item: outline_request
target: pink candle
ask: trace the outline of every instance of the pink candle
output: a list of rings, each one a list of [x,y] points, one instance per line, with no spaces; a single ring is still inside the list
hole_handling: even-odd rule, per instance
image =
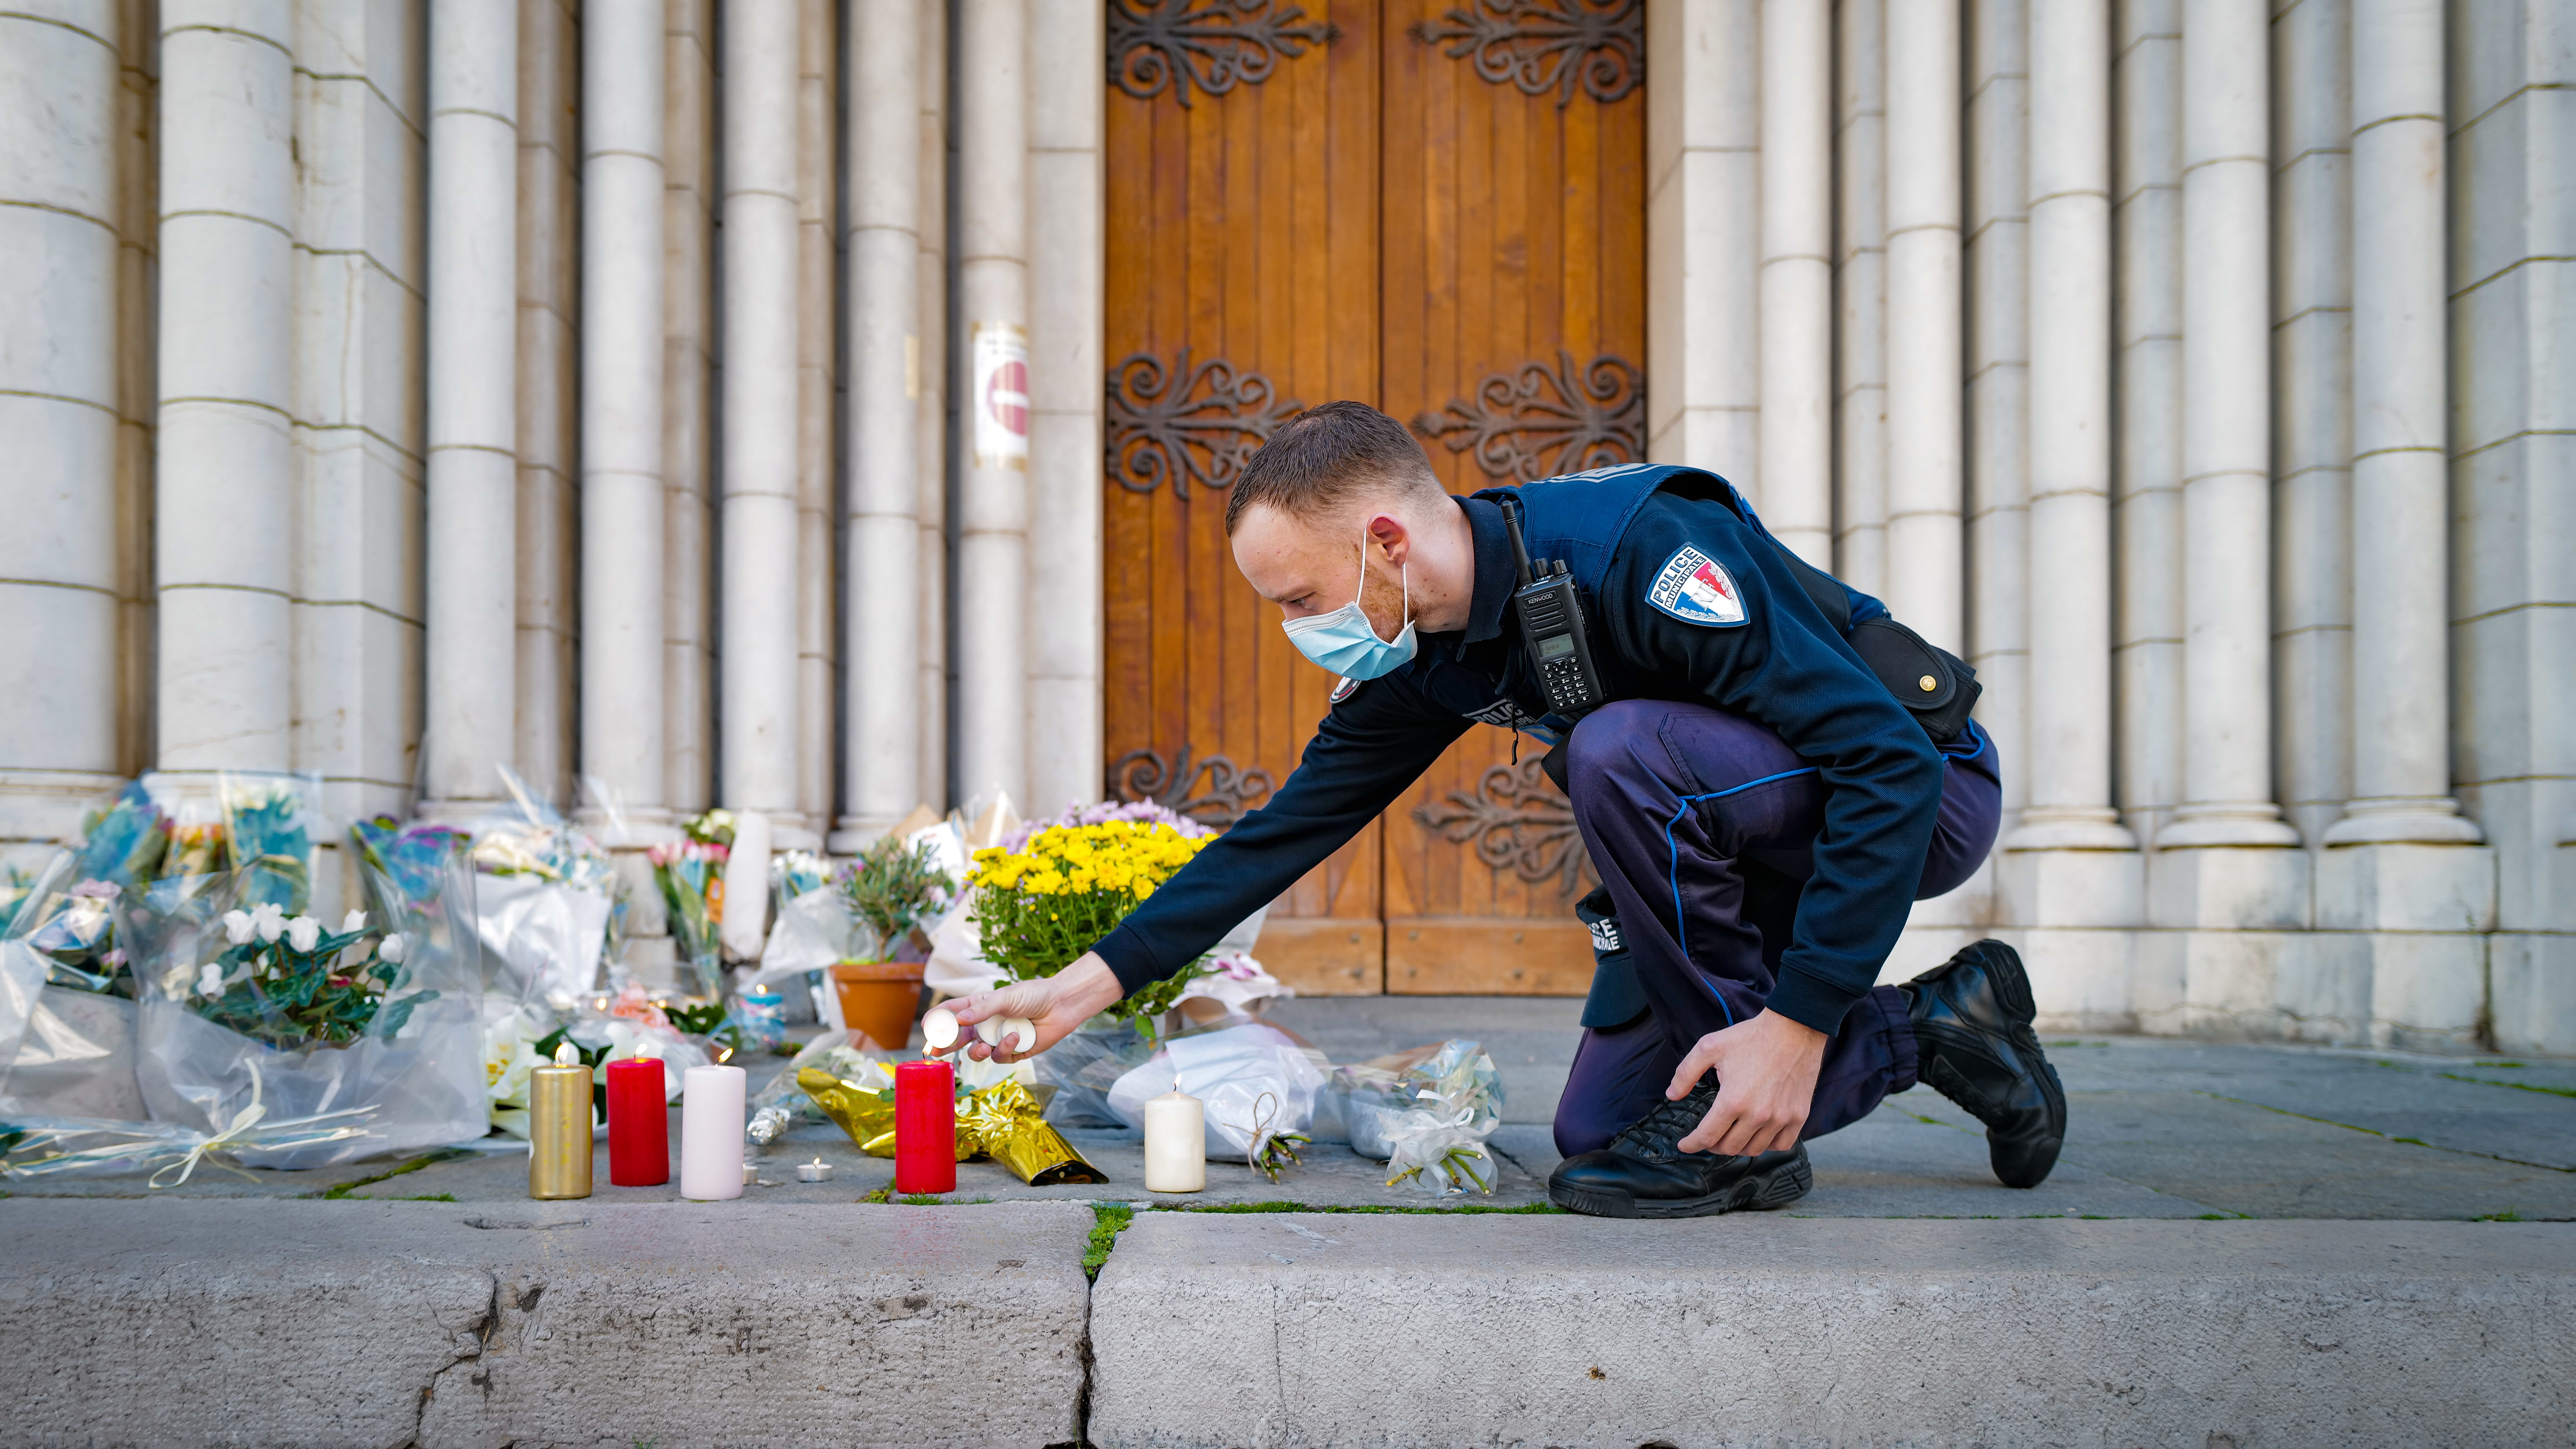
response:
[[[895,1191],[906,1194],[945,1194],[956,1189],[954,1078],[952,1065],[945,1061],[904,1062],[896,1067],[896,1150]]]

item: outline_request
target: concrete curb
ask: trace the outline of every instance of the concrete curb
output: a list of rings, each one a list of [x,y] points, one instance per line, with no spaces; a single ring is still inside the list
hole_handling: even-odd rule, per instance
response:
[[[1991,1445],[2565,1443],[2576,1414],[2576,1226],[2310,1222],[1704,1220],[1647,1224],[1554,1217],[1405,1218],[1304,1215],[1210,1217],[1141,1214],[1095,1285],[1090,1436],[1102,1449],[1190,1445]]]
[[[1036,1203],[882,1210],[824,1206],[356,1203],[23,1201],[0,1206],[0,1348],[17,1383],[0,1436],[8,1445],[628,1445],[869,1443],[1038,1446],[1078,1439],[1088,1287],[1079,1264],[1094,1216],[1085,1205]]]

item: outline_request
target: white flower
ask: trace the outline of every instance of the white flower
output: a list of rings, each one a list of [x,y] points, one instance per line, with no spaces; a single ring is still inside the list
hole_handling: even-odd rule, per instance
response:
[[[360,932],[366,929],[368,917],[364,910],[351,909],[346,915],[340,928],[340,933],[347,934]]]
[[[407,944],[404,937],[399,934],[385,936],[379,946],[377,956],[385,962],[397,964],[402,962],[407,950]]]
[[[309,953],[316,947],[322,931],[320,922],[309,916],[297,916],[287,923],[285,933],[289,946],[298,953]]]
[[[282,906],[264,902],[253,907],[251,915],[258,939],[264,943],[274,944],[287,929],[287,918]]]
[[[221,994],[223,971],[218,963],[207,963],[200,972],[196,988],[197,994],[210,997]]]
[[[225,912],[221,919],[228,942],[233,945],[245,944],[253,937],[254,919],[251,913],[238,909]]]

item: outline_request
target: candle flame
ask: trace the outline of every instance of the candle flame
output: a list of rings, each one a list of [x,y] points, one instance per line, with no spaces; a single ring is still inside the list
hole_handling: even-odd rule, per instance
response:
[[[568,1039],[559,1044],[554,1053],[553,1059],[556,1066],[574,1066],[579,1064],[579,1053],[574,1044]]]

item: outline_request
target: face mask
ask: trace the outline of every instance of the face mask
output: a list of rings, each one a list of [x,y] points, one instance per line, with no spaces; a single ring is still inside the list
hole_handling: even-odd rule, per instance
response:
[[[1405,622],[1394,640],[1379,640],[1356,595],[1353,601],[1330,613],[1283,621],[1284,631],[1298,650],[1313,662],[1348,679],[1370,681],[1399,669],[1414,658],[1418,645],[1410,615],[1408,567],[1403,576],[1405,592]],[[1366,577],[1365,541],[1360,550],[1362,592]]]

